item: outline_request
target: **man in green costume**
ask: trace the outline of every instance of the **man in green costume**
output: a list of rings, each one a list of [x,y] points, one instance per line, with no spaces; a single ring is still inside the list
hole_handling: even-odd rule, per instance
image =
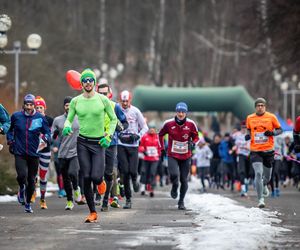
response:
[[[97,185],[98,192],[103,194],[105,193],[106,185],[103,178],[105,167],[105,148],[109,147],[117,122],[117,118],[111,106],[108,98],[96,92],[94,88],[95,87],[96,79],[95,73],[90,69],[85,69],[81,74],[80,80],[82,85],[83,94],[73,98],[71,102],[67,119],[64,125],[63,135],[67,136],[71,134],[72,130],[71,126],[75,116],[77,114],[79,125],[79,135],[77,139],[77,151],[79,163],[84,176],[84,192],[90,212],[89,216],[85,220],[86,223],[97,221],[98,216],[95,208],[92,184]],[[109,130],[105,133],[105,114],[107,114],[110,120]]]

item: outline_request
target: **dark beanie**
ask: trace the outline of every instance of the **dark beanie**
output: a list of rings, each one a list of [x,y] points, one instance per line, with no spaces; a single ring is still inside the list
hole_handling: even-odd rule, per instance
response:
[[[73,97],[69,96],[66,96],[64,99],[64,105],[67,105],[65,104],[70,103]]]
[[[255,108],[256,107],[258,103],[262,103],[266,105],[266,100],[263,98],[257,98],[254,103],[255,104]]]

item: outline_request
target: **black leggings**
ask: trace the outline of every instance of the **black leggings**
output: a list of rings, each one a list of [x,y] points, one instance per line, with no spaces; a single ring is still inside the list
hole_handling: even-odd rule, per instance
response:
[[[112,145],[105,150],[105,170],[104,177],[107,185],[105,194],[103,199],[106,200],[108,200],[110,192],[112,187],[113,181],[113,168],[116,161],[117,151],[117,147],[116,145]]]
[[[78,188],[78,177],[79,165],[77,156],[67,159],[59,159],[61,172],[63,177],[64,188],[66,192],[68,201],[73,201],[72,188],[72,186],[74,190],[77,190]]]
[[[17,180],[20,187],[22,189],[23,189],[25,185],[26,189],[26,203],[29,204],[30,202],[35,189],[35,177],[36,179],[39,163],[39,157],[23,156],[15,155],[15,164],[17,175]]]
[[[141,178],[140,182],[143,184],[150,184],[154,189],[156,182],[155,177],[157,170],[158,162],[160,161],[148,161],[144,160],[143,163],[141,173]]]
[[[105,163],[104,158],[105,160],[105,150],[98,143],[99,139],[88,140],[90,139],[84,139],[78,136],[77,143],[77,151],[80,168],[82,172],[84,179],[84,192],[90,212],[96,212],[94,201],[94,193],[92,187],[92,182],[94,185],[99,185],[103,179]]]
[[[250,157],[243,155],[238,155],[238,173],[241,184],[244,185],[245,183],[245,179],[248,179],[250,176],[251,163],[250,162]]]
[[[185,160],[180,160],[175,158],[169,157],[168,158],[168,167],[170,175],[170,179],[172,183],[175,187],[179,185],[179,180],[177,179],[180,179],[181,186],[180,187],[180,193],[179,202],[183,202],[186,193],[188,189],[188,175],[190,171],[191,163],[191,159],[189,158]]]
[[[274,192],[274,182],[275,184],[275,188],[278,188],[279,186],[279,178],[280,180],[279,170],[281,167],[282,161],[280,160],[274,160],[274,166],[272,170],[272,174],[271,179],[269,183],[271,187],[271,191]]]
[[[130,199],[132,195],[131,196],[130,177],[132,180],[132,182],[136,182],[138,173],[137,174],[138,166],[138,147],[127,147],[120,145],[118,147],[118,154],[117,152],[119,170],[122,177],[124,186],[126,199]]]

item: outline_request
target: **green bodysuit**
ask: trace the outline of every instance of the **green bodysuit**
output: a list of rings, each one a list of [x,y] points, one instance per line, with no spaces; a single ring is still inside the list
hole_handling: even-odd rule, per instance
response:
[[[79,126],[80,127],[79,132],[80,135],[91,138],[97,138],[105,136],[105,114],[107,114],[110,119],[109,128],[107,132],[110,136],[114,133],[116,126],[117,122],[117,118],[108,98],[96,92],[93,97],[89,98],[84,97],[82,94],[72,99],[70,105],[67,119],[63,127],[70,127],[76,114],[78,116]]]

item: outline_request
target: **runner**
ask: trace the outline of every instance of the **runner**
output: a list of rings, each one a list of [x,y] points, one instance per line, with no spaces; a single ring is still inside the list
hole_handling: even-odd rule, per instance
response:
[[[207,144],[204,138],[205,137],[201,137],[199,141],[198,145],[195,149],[195,154],[193,155],[193,159],[196,159],[197,175],[200,180],[202,185],[201,192],[206,192],[205,179],[207,180],[209,184],[211,183],[210,176],[210,166],[211,160],[213,156],[213,153]]]
[[[10,127],[10,123],[11,124],[9,115],[7,111],[1,103],[0,106],[0,134],[4,134],[3,135],[7,133]]]
[[[65,113],[55,118],[52,127],[52,134],[59,137],[60,145],[58,152],[59,166],[61,173],[62,173],[64,186],[67,196],[67,201],[66,205],[65,210],[72,210],[74,206],[73,201],[73,195],[72,190],[74,190],[74,196],[76,202],[81,202],[81,192],[80,188],[78,184],[78,180],[79,166],[77,154],[77,138],[79,134],[79,126],[77,117],[75,117],[72,126],[73,133],[67,137],[63,137],[62,133],[67,116],[69,111],[69,107],[72,97],[68,96],[64,100],[64,107]]]
[[[125,190],[126,204],[122,207],[125,209],[131,209],[132,205],[131,196],[130,178],[132,180],[133,188],[135,192],[139,192],[139,184],[137,180],[138,174],[138,147],[140,138],[148,131],[148,127],[140,110],[136,107],[131,104],[132,97],[130,91],[125,90],[120,93],[120,98],[122,109],[126,117],[129,124],[129,127],[120,133],[119,132],[118,150],[117,154],[121,177],[123,180]]]
[[[145,191],[149,191],[150,193],[150,197],[154,197],[154,189],[156,185],[156,181],[155,176],[157,171],[157,167],[160,159],[160,153],[159,138],[157,133],[155,124],[150,123],[148,127],[149,127],[149,131],[142,137],[139,148],[139,151],[143,153],[145,155],[144,156],[141,174],[141,178],[140,182],[144,185],[146,185],[146,189],[142,194],[142,196],[145,192]]]
[[[128,123],[126,117],[121,108],[120,105],[112,101],[110,101],[112,107],[118,119],[118,123],[117,124],[116,129],[109,147],[105,149],[105,172],[104,176],[107,186],[105,194],[103,198],[101,211],[108,212],[108,202],[110,193],[112,189],[113,181],[114,166],[116,162],[117,152],[117,143],[118,139],[117,136],[117,132],[120,132],[128,128]],[[108,83],[104,81],[98,85],[97,92],[111,99],[113,94],[111,89],[108,84]],[[109,130],[110,119],[109,119],[108,115],[105,115],[105,132],[107,133]],[[119,202],[117,196],[113,197],[115,203]],[[115,204],[115,207],[119,207],[118,204]]]
[[[41,195],[40,202],[40,208],[43,209],[47,209],[48,207],[47,208],[45,197],[47,185],[47,175],[51,158],[51,151],[50,144],[49,144],[44,148],[38,151],[40,155],[39,160],[39,167],[40,187],[40,191]],[[50,117],[45,114],[46,108],[46,103],[44,99],[40,96],[36,96],[35,101],[35,107],[36,111],[43,115],[46,119],[50,130],[51,127],[53,122],[53,118]],[[32,202],[35,200],[35,196],[36,194],[34,191]]]
[[[50,130],[47,122],[44,116],[36,111],[34,106],[35,104],[35,97],[31,94],[29,94],[24,97],[24,102],[23,111],[15,112],[11,118],[11,126],[7,134],[7,142],[10,148],[10,152],[14,154],[15,158],[15,164],[17,175],[17,180],[19,185],[18,200],[22,205],[25,205],[25,212],[29,213],[33,213],[30,203],[35,187],[35,179],[37,174],[39,163],[39,157],[38,148],[41,144],[40,141],[43,141],[46,146],[50,146]]]
[[[294,149],[295,153],[299,153],[300,151],[300,117],[299,115],[296,119],[295,124],[293,131],[294,147]]]
[[[176,106],[176,117],[165,121],[163,126],[159,133],[159,138],[160,142],[161,150],[164,150],[163,136],[168,133],[168,167],[172,184],[171,195],[173,199],[177,198],[178,194],[179,178],[181,183],[179,200],[178,203],[178,210],[185,210],[184,202],[184,198],[188,188],[188,175],[190,170],[191,162],[191,158],[192,154],[191,149],[192,144],[197,144],[199,140],[197,127],[194,121],[187,118],[188,107],[186,103],[180,101]]]
[[[106,184],[103,178],[105,167],[105,148],[109,147],[117,123],[117,119],[108,98],[95,92],[96,75],[91,69],[85,69],[81,74],[80,81],[82,85],[83,94],[73,98],[70,104],[69,112],[65,124],[64,123],[63,135],[67,136],[73,134],[73,132],[71,127],[76,114],[77,115],[79,124],[79,135],[77,138],[77,151],[80,168],[83,172],[84,176],[84,192],[90,212],[90,213],[85,220],[86,223],[92,222],[96,222],[98,217],[95,207],[93,195],[92,183],[96,185],[100,194],[104,194],[106,190]],[[109,130],[105,136],[104,125],[105,114],[109,114],[110,122]]]
[[[264,197],[267,197],[269,195],[269,191],[267,185],[271,178],[272,169],[274,162],[274,136],[281,134],[282,130],[278,121],[275,115],[269,112],[266,112],[266,100],[263,98],[257,98],[255,101],[255,106],[256,112],[247,116],[246,125],[247,125],[248,133],[245,137],[246,140],[250,140],[250,148],[251,152],[250,154],[250,158],[255,174],[255,183],[258,199],[258,208],[264,208],[265,206]]]
[[[248,194],[248,189],[249,179],[251,175],[250,153],[250,142],[245,140],[245,136],[247,133],[246,121],[242,121],[241,124],[241,129],[240,133],[236,135],[235,140],[235,145],[232,149],[236,151],[237,157],[237,168],[238,174],[241,184],[241,194],[240,192],[241,197],[246,197]]]

